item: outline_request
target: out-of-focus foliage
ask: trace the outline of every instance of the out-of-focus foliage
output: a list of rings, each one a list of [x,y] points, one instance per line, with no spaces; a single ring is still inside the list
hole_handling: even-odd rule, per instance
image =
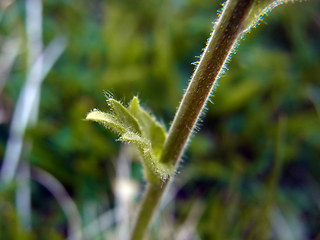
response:
[[[230,239],[262,240],[267,239],[317,239],[320,235],[320,68],[320,2],[315,0],[302,3],[289,4],[274,10],[257,29],[253,30],[240,45],[237,53],[228,65],[230,69],[220,80],[206,114],[198,132],[192,139],[176,179],[179,186],[175,199],[155,223],[151,239],[176,239],[176,232],[190,215],[193,203],[200,200],[202,213],[192,225],[197,226],[197,236],[201,239],[225,240]],[[38,123],[27,131],[27,139],[32,142],[32,151],[21,159],[48,172],[61,182],[77,205],[85,227],[100,214],[115,207],[117,202],[115,196],[116,162],[121,158],[120,143],[113,140],[115,136],[99,126],[83,121],[88,111],[96,107],[102,109],[106,104],[103,91],[108,90],[125,103],[137,94],[144,107],[149,108],[168,127],[194,68],[191,64],[201,52],[208,37],[220,2],[205,0],[164,0],[108,0],[102,1],[48,0],[43,2],[43,36],[45,44],[58,34],[68,37],[68,45],[62,56],[53,67],[43,83]],[[32,180],[32,228],[29,232],[19,222],[15,204],[15,184],[0,188],[0,239],[64,239],[66,235],[67,221],[63,212],[51,194],[36,182]],[[20,39],[22,47],[0,95],[1,118],[0,127],[0,155],[2,160],[6,145],[12,112],[26,74],[25,1],[15,1],[0,13],[0,45],[6,38],[14,36]],[[130,175],[136,181],[143,181],[140,165],[133,160]],[[103,234],[113,240],[113,231],[102,233],[91,239],[104,239]]]

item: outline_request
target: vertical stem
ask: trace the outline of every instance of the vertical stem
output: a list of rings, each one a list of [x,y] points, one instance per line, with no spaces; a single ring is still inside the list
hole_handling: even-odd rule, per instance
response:
[[[244,27],[244,23],[255,0],[228,0],[209,40],[206,48],[194,73],[171,126],[163,151],[160,161],[166,163],[171,163],[177,165],[189,138],[203,109],[217,78],[239,36],[242,32]],[[141,240],[143,239],[152,219],[152,217],[170,180],[169,179],[161,185],[149,183],[143,200],[141,204],[130,240]]]
[[[210,39],[197,67],[194,73],[171,126],[164,148],[164,151],[161,160],[163,162],[171,162],[176,165],[181,156],[188,140],[205,105],[212,89],[229,55],[232,51],[232,49],[243,29],[243,24],[254,1],[255,0],[229,0],[227,3],[219,20],[215,27]]]
[[[161,185],[150,183],[147,185],[147,189],[145,191],[145,195],[141,203],[140,202],[140,207],[136,221],[134,229],[131,235],[131,240],[140,240],[144,239],[144,236],[148,227],[150,224],[154,213],[157,208],[167,184],[168,184],[168,181],[167,181]]]

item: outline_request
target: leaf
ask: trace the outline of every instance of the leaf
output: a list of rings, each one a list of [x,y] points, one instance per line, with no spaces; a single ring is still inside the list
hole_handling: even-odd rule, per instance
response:
[[[120,124],[114,118],[111,114],[105,113],[95,109],[88,113],[87,117],[86,115],[86,120],[89,120],[94,121],[100,123],[106,127],[107,128],[112,130],[117,133],[122,134],[124,134],[127,130]]]
[[[152,149],[155,155],[159,158],[163,147],[164,142],[166,138],[166,134],[165,130],[162,125],[161,125],[146,111],[142,108],[140,107],[138,98],[134,97],[131,102],[128,108],[128,109],[133,116],[138,120],[144,136],[145,137],[151,141]]]
[[[108,99],[109,106],[110,106],[115,118],[126,128],[134,132],[141,133],[141,130],[137,121],[122,104],[117,101],[113,99]]]
[[[138,148],[142,150],[146,150],[149,149],[150,151],[151,146],[150,142],[148,140],[141,137],[137,134],[132,132],[127,131],[129,132],[124,133],[120,138],[120,140],[126,142],[135,144]]]
[[[146,175],[149,180],[153,181],[157,181],[159,177],[163,180],[167,179],[169,176],[173,174],[174,168],[170,163],[163,163],[159,162],[157,158],[155,157],[151,148],[151,145],[148,139],[142,138],[137,134],[131,132],[127,132],[120,137],[120,140],[126,142],[136,145],[142,157],[143,162],[145,166]]]
[[[158,182],[166,179],[173,174],[174,168],[171,163],[161,163],[159,160],[161,156],[162,150],[166,137],[165,129],[146,111],[140,107],[138,98],[134,96],[128,108],[124,107],[121,103],[111,98],[110,97],[107,101],[111,109],[111,113],[105,113],[98,110],[92,110],[85,119],[97,122],[114,131],[120,135],[120,141],[132,144],[137,148],[141,156],[142,162],[144,167],[145,175],[149,182]]]
[[[268,14],[272,9],[279,5],[291,2],[293,2],[296,0],[255,0],[249,12],[248,16],[244,25],[244,32],[249,32],[252,27],[256,27],[262,19],[263,16]]]

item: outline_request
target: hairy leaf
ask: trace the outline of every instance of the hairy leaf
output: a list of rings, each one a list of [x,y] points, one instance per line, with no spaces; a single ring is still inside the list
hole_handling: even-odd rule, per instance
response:
[[[255,0],[247,18],[244,27],[244,32],[250,31],[251,27],[256,27],[262,19],[263,16],[267,14],[275,7],[279,5],[287,3],[297,1],[295,0]]]
[[[137,121],[128,111],[121,103],[113,99],[108,99],[109,106],[110,106],[115,118],[121,124],[127,129],[137,133],[141,133],[141,131],[139,125]]]
[[[160,156],[164,142],[166,138],[166,134],[165,130],[162,125],[161,125],[146,111],[142,108],[140,107],[138,98],[134,97],[131,102],[128,108],[128,109],[133,116],[138,120],[141,127],[143,136],[150,140],[151,141],[152,149],[154,153],[157,157],[161,157]]]
[[[145,172],[146,178],[152,182],[158,182],[166,179],[173,173],[174,167],[169,163],[160,163],[159,160],[161,156],[163,144],[166,138],[166,133],[164,128],[145,110],[139,105],[139,101],[137,97],[134,97],[131,102],[128,108],[124,107],[121,103],[111,98],[107,100],[111,110],[111,113],[105,113],[98,110],[94,110],[89,113],[86,118],[87,120],[91,120],[99,123],[112,130],[120,135],[119,141],[133,144],[138,150],[141,156]]]
[[[126,128],[121,125],[113,116],[113,115],[99,111],[95,109],[88,113],[86,120],[89,120],[97,122],[103,125],[107,128],[110,129],[119,134],[123,134],[128,131],[126,129]]]

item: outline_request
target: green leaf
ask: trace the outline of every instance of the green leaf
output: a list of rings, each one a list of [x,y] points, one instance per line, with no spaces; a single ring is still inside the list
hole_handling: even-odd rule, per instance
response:
[[[142,157],[143,163],[145,167],[145,171],[147,179],[152,182],[160,180],[159,179],[159,178],[163,181],[173,174],[174,168],[170,163],[163,163],[159,162],[157,158],[155,157],[151,148],[151,146],[150,142],[146,139],[141,137],[137,134],[130,132],[126,132],[128,133],[123,134],[120,138],[121,141],[131,143],[135,145],[139,151]]]
[[[166,138],[166,133],[164,127],[157,122],[149,113],[142,108],[140,107],[138,98],[134,97],[131,102],[128,108],[130,112],[138,121],[142,130],[142,132],[143,136],[150,140],[152,146],[152,150],[158,159],[160,157],[164,142]]]
[[[160,163],[159,159],[160,159],[164,142],[166,138],[166,132],[162,125],[157,122],[147,111],[140,107],[138,98],[134,96],[128,108],[124,107],[121,103],[111,98],[110,97],[107,101],[111,109],[111,113],[105,113],[98,110],[94,110],[89,113],[86,118],[88,120],[94,121],[104,125],[105,127],[114,131],[120,135],[119,141],[133,144],[138,150],[141,156],[146,178],[150,182],[158,182],[166,179],[173,174],[174,168],[171,163]]]
[[[113,115],[99,111],[95,109],[93,110],[87,114],[86,119],[87,120],[89,120],[97,122],[103,125],[107,128],[114,131],[115,132],[121,134],[125,134],[123,133],[127,132],[126,128],[124,127],[120,124],[117,121],[113,116]]]
[[[296,0],[255,0],[244,25],[244,32],[249,32],[252,27],[256,27],[262,19],[263,16],[268,14],[272,9],[279,5],[291,2],[293,2]]]
[[[141,133],[141,130],[137,121],[129,112],[121,103],[113,99],[108,99],[109,106],[110,106],[115,118],[127,129],[137,133]]]
[[[125,133],[120,137],[120,140],[126,142],[135,144],[138,148],[140,151],[140,149],[144,151],[145,150],[150,150],[151,146],[150,142],[147,139],[143,138],[137,134],[132,132],[129,132],[129,131]]]

